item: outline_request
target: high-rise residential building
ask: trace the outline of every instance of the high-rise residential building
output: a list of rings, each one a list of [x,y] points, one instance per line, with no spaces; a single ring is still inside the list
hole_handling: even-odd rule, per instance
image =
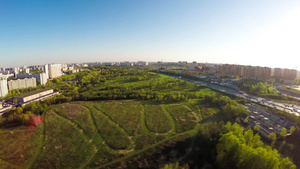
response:
[[[23,71],[26,73],[30,73],[30,70],[31,69],[27,68]]]
[[[139,66],[148,66],[148,62],[144,61],[138,61],[137,64]]]
[[[20,73],[19,72],[19,68],[18,67],[14,67],[16,68],[13,68],[13,72],[16,74]]]
[[[0,79],[0,97],[5,97],[8,93],[7,79],[2,77]]]
[[[46,74],[47,73],[43,73],[39,74],[32,75],[34,76],[32,77],[36,78],[37,83],[39,81],[41,85],[45,85],[47,82],[48,78]]]
[[[220,66],[220,73],[224,74],[237,76],[242,77],[249,79],[266,81],[270,81],[271,75],[271,68],[265,67],[261,67],[257,66],[255,67],[251,66],[235,65],[231,65],[225,64]]]
[[[243,72],[242,70],[244,66],[240,65],[233,65],[226,64],[222,65],[219,67],[220,73],[224,74],[237,76],[241,77],[245,76],[241,73]]]
[[[220,65],[214,65],[214,69],[215,73],[219,73],[220,71]]]
[[[277,78],[282,78],[282,69],[280,68],[275,68],[274,71],[274,77]]]
[[[38,80],[41,85],[45,85],[47,82],[48,78],[46,74],[47,73],[35,74],[29,74],[25,73],[27,74],[18,74],[16,77],[19,79],[31,78],[35,78],[38,83]]]
[[[61,64],[49,64],[49,68],[48,66],[49,72],[49,77],[50,79],[55,78],[62,76],[61,68]]]
[[[282,79],[283,78],[284,79],[291,80],[295,80],[295,79],[297,76],[297,70],[293,69],[283,69]]]
[[[47,63],[45,66],[44,64],[44,72],[46,75],[48,80],[49,76],[49,72],[48,65]]]
[[[256,80],[266,81],[270,81],[271,79],[270,80],[271,76],[271,68],[265,67],[256,67],[257,71]]]
[[[34,78],[27,79],[26,77],[26,79],[22,79],[12,80],[8,81],[8,86],[9,90],[20,89],[28,88],[32,87],[36,87],[36,79]]]

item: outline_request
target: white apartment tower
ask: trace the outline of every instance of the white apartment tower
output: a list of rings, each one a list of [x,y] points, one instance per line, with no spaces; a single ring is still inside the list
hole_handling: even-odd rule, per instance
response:
[[[61,64],[49,64],[49,77],[50,79],[62,76],[61,68]]]
[[[8,93],[7,79],[6,78],[2,78],[1,76],[0,81],[0,97],[5,97]]]
[[[29,74],[30,73],[30,69],[28,68],[26,68],[24,72]]]
[[[48,64],[44,65],[44,72],[46,75],[46,76],[48,80],[49,76]]]

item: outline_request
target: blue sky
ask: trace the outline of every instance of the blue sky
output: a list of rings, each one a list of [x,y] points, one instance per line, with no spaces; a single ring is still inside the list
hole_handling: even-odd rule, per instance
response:
[[[0,67],[5,67],[51,63],[56,63],[106,61],[136,61],[140,60],[151,61],[177,61],[181,60],[203,62],[245,64],[278,67],[300,68],[300,0],[265,0],[237,1],[179,0],[116,0],[102,1],[98,0],[80,1],[71,0],[61,1],[49,1],[33,0],[29,1],[13,0],[0,0]]]

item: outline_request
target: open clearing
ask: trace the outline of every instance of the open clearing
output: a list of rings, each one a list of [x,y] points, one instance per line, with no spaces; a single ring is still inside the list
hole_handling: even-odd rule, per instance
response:
[[[194,133],[198,124],[197,120],[201,119],[201,114],[194,111],[193,103],[180,103],[172,104],[130,100],[123,100],[119,101],[83,101],[60,104],[52,106],[41,116],[45,119],[38,127],[27,127],[5,130],[1,130],[0,135],[3,143],[0,160],[1,168],[94,168],[109,168],[116,165],[125,160],[129,160],[151,148],[161,145],[166,142],[182,135]]]

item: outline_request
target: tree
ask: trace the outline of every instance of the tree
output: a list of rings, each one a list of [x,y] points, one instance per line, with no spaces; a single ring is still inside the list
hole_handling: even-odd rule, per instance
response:
[[[295,126],[292,126],[290,130],[290,134],[294,134],[293,133],[295,130]]]
[[[248,116],[244,119],[244,123],[248,123],[249,116]]]
[[[254,130],[258,132],[260,129],[259,125],[255,125],[254,128]]]
[[[14,103],[18,103],[18,99],[16,98],[14,98],[13,101]]]
[[[281,132],[280,133],[281,138],[282,137],[286,136],[287,132],[286,128],[282,128]]]
[[[23,113],[23,109],[21,107],[17,107],[16,112],[18,115],[22,114]]]
[[[276,133],[275,132],[271,132],[268,137],[272,142],[271,141],[272,148],[274,146],[276,139]]]
[[[18,103],[18,101],[15,97],[13,100],[13,103]]]
[[[188,165],[180,166],[179,165],[178,161],[177,163],[171,164],[167,164],[162,168],[160,169],[189,169]]]

